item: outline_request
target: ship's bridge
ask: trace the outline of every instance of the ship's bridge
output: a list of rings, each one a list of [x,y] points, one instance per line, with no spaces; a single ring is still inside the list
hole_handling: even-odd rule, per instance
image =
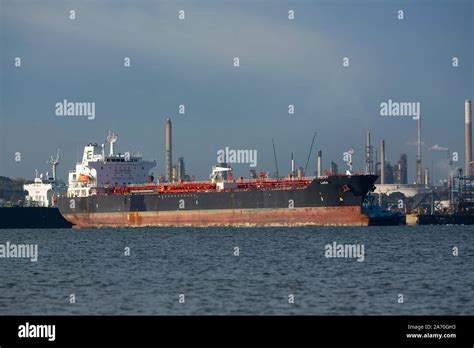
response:
[[[100,147],[96,144],[91,143],[85,146],[83,156],[82,162],[76,164],[76,169],[69,173],[69,184],[68,195],[77,197],[88,196],[91,194],[91,188],[101,188],[122,187],[130,185],[147,183],[149,180],[149,173],[152,168],[156,166],[156,161],[147,161],[143,160],[141,155],[130,155],[130,152],[114,154],[114,144],[118,137],[113,133],[109,132],[108,139],[110,146],[109,156],[105,154],[105,147],[102,143]]]

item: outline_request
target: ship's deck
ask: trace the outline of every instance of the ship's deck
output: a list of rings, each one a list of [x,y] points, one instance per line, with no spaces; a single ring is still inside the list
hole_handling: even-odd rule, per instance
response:
[[[188,193],[201,192],[236,191],[261,190],[279,190],[304,189],[315,179],[305,179],[307,178],[299,180],[261,180],[236,182],[236,187],[227,189],[220,189],[216,183],[203,182],[155,184],[139,185],[132,185],[124,187],[116,187],[111,189],[110,193],[117,195],[128,194],[139,194],[150,193],[157,194],[162,193],[166,194],[173,193]]]

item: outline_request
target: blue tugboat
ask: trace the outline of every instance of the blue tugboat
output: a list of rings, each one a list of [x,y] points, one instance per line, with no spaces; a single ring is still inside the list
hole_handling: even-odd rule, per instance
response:
[[[406,225],[406,215],[401,212],[394,212],[389,210],[385,210],[380,207],[375,201],[374,197],[372,195],[368,194],[362,205],[363,212],[369,217],[369,226],[387,226]]]

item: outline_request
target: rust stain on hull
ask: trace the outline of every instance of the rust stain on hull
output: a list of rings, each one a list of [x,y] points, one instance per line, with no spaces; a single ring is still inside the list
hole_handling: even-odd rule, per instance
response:
[[[126,212],[65,214],[64,216],[67,220],[75,224],[75,228],[140,227],[286,227],[309,226],[368,226],[369,220],[367,216],[361,212],[361,208],[356,206],[348,207],[319,207],[287,209],[288,208],[276,209],[213,210],[182,211]]]

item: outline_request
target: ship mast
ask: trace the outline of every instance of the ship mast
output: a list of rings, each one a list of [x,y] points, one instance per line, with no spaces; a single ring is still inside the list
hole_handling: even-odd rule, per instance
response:
[[[273,138],[272,139],[273,151],[275,164],[276,170],[276,177],[279,178],[279,175],[278,166],[276,153],[275,146]]]
[[[116,134],[110,130],[108,130],[108,134],[106,140],[109,144],[109,157],[112,157],[114,154],[114,144],[117,140],[117,134]]]
[[[352,157],[354,153],[354,149],[352,148],[350,148],[347,152],[348,158],[347,162],[346,162],[349,168],[350,169],[346,171],[347,175],[352,175],[353,166]]]
[[[311,157],[312,149],[313,148],[316,135],[316,133],[315,131],[313,137],[309,152],[307,160],[304,171],[304,173],[306,173],[309,162]]]
[[[52,165],[52,175],[53,181],[56,181],[56,169],[59,163],[59,159],[60,149],[58,148],[55,160],[52,155],[49,161],[47,161],[47,163]]]

